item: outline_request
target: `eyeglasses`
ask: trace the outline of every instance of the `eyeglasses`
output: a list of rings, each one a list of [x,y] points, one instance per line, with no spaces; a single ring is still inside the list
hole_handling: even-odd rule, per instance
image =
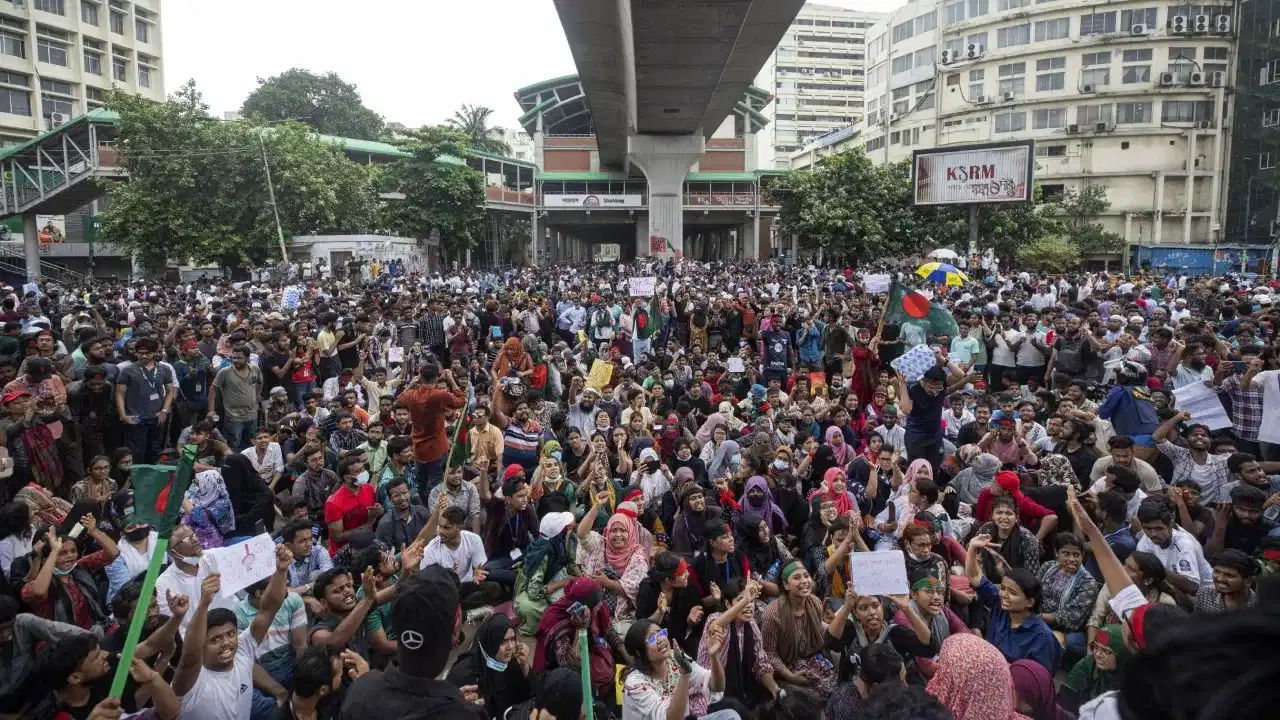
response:
[[[655,645],[660,641],[668,638],[668,630],[664,628],[646,638],[647,645]]]

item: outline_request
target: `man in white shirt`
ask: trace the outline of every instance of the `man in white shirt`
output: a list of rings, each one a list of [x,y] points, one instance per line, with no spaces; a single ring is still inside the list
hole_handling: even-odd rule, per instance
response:
[[[264,642],[271,624],[287,594],[287,571],[294,557],[286,545],[276,545],[275,570],[258,605],[259,611],[246,631],[238,632],[236,614],[228,608],[209,609],[221,589],[220,574],[210,574],[201,581],[199,600],[191,614],[188,633],[184,637],[183,651],[171,685],[181,700],[181,717],[185,720],[237,720],[250,717],[253,697],[253,671],[259,645]]]
[[[172,531],[168,550],[169,555],[173,562],[157,577],[155,598],[160,614],[172,615],[167,598],[170,593],[195,598],[200,597],[201,585],[209,574],[208,567],[201,563],[203,549],[191,528],[181,524]],[[231,610],[234,604],[234,597],[228,598],[217,597],[212,600],[212,608]],[[180,636],[185,639],[192,616],[189,612],[181,621]]]
[[[1193,535],[1173,523],[1174,509],[1171,501],[1162,496],[1150,496],[1140,503],[1136,515],[1142,527],[1143,533],[1136,546],[1136,550],[1151,553],[1157,557],[1168,572],[1167,579],[1182,592],[1194,596],[1201,584],[1213,582],[1213,570],[1206,560],[1201,546]]]
[[[1267,364],[1260,358],[1255,357],[1249,361],[1249,365],[1241,381],[1241,389],[1248,390],[1260,385],[1263,391],[1262,406],[1262,415],[1257,438],[1262,446],[1263,454],[1260,460],[1274,459],[1280,449],[1280,422],[1280,371],[1273,369],[1267,369]],[[1270,367],[1274,367],[1274,359]]]
[[[425,532],[429,538],[436,529],[439,533],[428,544],[423,553],[420,569],[434,564],[451,570],[461,582],[459,590],[462,609],[468,613],[467,622],[483,619],[484,607],[499,604],[504,591],[497,583],[486,580],[487,574],[483,567],[487,560],[483,541],[479,535],[462,529],[468,520],[466,509],[455,505],[450,505],[447,498],[442,498],[443,502],[438,502]]]

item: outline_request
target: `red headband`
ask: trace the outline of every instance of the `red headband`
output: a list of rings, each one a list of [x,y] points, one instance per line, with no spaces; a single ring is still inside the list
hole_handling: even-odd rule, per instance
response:
[[[639,497],[643,497],[643,491],[641,490],[637,489],[632,491],[624,496],[624,502],[629,501],[635,498]]]
[[[1137,607],[1129,617],[1131,633],[1140,651],[1146,649],[1145,628],[1145,616],[1149,609],[1155,606],[1150,603]]]
[[[927,528],[932,528],[933,523],[931,521],[920,519],[919,517],[915,517],[912,521],[914,525]]]
[[[680,561],[680,563],[673,574],[673,576],[678,576],[683,575],[688,573],[688,566],[686,560],[682,558]]]
[[[1280,562],[1280,549],[1267,549],[1262,552],[1262,554],[1265,559]]]
[[[634,520],[638,519],[638,513],[630,508],[625,508],[619,507],[616,511],[617,514],[621,514],[626,516]]]

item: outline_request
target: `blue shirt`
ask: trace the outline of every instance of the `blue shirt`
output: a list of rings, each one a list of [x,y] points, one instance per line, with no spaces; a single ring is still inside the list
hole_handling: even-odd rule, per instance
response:
[[[986,639],[999,650],[1009,662],[1025,659],[1036,661],[1046,668],[1051,675],[1056,671],[1063,654],[1063,649],[1054,637],[1050,628],[1038,615],[1028,616],[1019,627],[1012,627],[1009,615],[1002,609],[997,587],[984,577],[976,592],[979,600],[990,609],[991,615],[987,625]]]
[[[1116,435],[1138,436],[1154,434],[1159,424],[1159,420],[1146,388],[1141,386],[1113,386],[1104,402],[1098,409],[1098,417],[1111,421]]]
[[[800,360],[804,362],[819,362],[822,358],[821,338],[822,332],[820,324],[815,322],[807,335],[802,328],[796,331],[796,343],[798,348]]]

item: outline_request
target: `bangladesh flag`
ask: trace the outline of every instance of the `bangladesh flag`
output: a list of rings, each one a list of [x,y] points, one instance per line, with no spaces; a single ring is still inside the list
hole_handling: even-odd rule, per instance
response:
[[[193,469],[197,445],[187,445],[177,465],[132,465],[131,480],[133,491],[134,515],[132,522],[151,525],[161,538],[168,538],[178,521],[181,511],[182,499],[193,478]]]
[[[953,338],[959,334],[957,322],[948,310],[922,293],[911,290],[895,281],[891,288],[885,310],[884,321],[898,324],[904,327],[910,325],[921,328],[928,338],[935,338],[941,334]]]

